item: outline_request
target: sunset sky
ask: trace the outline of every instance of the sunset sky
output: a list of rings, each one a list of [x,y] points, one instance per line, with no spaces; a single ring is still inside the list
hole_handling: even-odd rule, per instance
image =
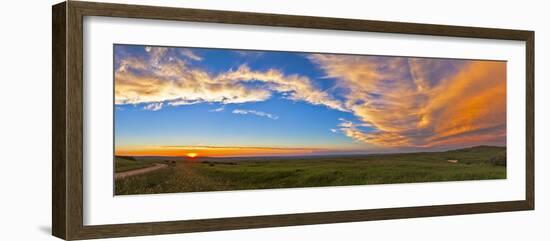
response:
[[[444,150],[479,145],[506,145],[506,62],[422,58],[259,51],[192,48],[173,48],[126,45],[114,45],[115,96],[115,154],[123,155],[185,156],[191,152],[201,156],[239,156],[306,155],[424,151]]]

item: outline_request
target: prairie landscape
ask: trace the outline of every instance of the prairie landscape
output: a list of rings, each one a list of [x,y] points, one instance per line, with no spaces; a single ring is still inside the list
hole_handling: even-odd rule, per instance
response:
[[[166,168],[116,180],[115,195],[187,192],[287,188],[382,184],[430,182],[500,179],[506,179],[506,149],[502,147],[478,146],[470,148],[441,152],[332,156],[272,157],[219,158],[197,157],[116,157],[116,172],[128,171],[130,166],[138,169],[158,163],[167,164]]]
[[[113,102],[114,124],[114,163],[115,195],[290,188],[505,179],[507,131],[506,93],[507,61],[466,59],[282,51],[114,44],[114,94]]]

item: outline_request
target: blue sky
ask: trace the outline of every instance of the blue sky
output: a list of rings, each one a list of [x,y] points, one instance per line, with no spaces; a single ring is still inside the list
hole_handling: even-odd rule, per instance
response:
[[[505,141],[505,62],[325,54],[193,48],[160,47],[132,45],[114,45],[115,73],[115,144],[117,153],[141,155],[153,154],[182,155],[190,151],[219,156],[260,155],[288,155],[385,152],[446,149],[482,144],[503,145]],[[489,99],[494,108],[480,110],[479,105]],[[461,106],[455,100],[471,99]],[[458,111],[467,118],[456,116]]]

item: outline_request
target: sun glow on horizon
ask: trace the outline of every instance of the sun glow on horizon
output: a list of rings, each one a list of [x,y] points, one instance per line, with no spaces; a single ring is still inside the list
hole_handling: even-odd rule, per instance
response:
[[[116,155],[125,156],[177,156],[191,158],[196,158],[200,156],[205,157],[224,157],[247,156],[270,156],[293,155],[306,155],[318,153],[324,153],[332,151],[337,151],[337,149],[317,148],[295,148],[273,147],[253,147],[231,146],[163,146],[134,145],[130,146],[116,146],[115,151]]]

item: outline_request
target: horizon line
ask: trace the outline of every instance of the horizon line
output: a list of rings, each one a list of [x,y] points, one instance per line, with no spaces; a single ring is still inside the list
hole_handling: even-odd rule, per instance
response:
[[[349,155],[372,155],[395,154],[403,154],[426,153],[443,152],[467,149],[479,147],[488,147],[507,148],[507,145],[471,145],[473,146],[468,146],[456,148],[443,149],[435,150],[427,150],[394,152],[390,151],[380,151],[368,153],[358,153],[359,151],[338,152],[326,153],[297,154],[280,154],[252,155],[236,155],[214,156],[207,156],[209,155],[193,157],[196,158],[236,158],[241,157],[245,158],[262,157],[293,157],[316,156],[326,156]],[[114,157],[174,157],[189,158],[186,154],[178,155],[121,155],[114,153]],[[300,147],[295,149],[301,149]]]

